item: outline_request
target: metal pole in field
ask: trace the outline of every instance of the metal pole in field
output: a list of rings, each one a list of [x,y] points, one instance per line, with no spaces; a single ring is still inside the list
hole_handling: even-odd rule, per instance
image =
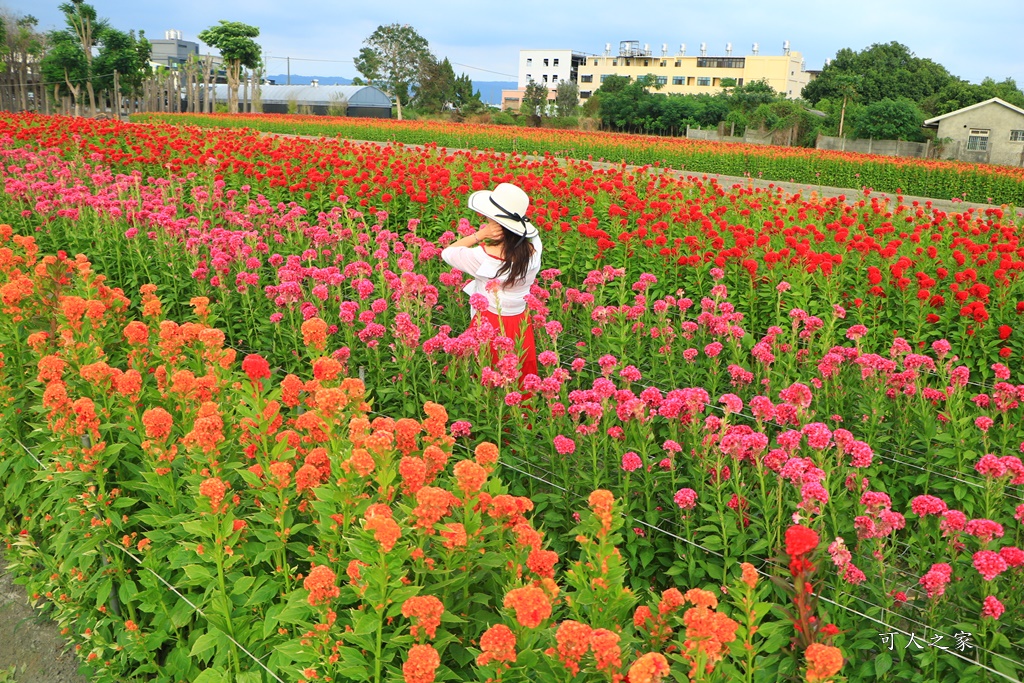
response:
[[[290,71],[290,57],[286,57],[287,65],[287,85],[291,85],[291,81],[290,80],[291,76]]]

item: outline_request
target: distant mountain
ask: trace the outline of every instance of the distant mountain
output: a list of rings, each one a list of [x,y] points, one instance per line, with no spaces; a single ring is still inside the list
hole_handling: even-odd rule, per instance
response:
[[[501,106],[501,90],[517,89],[517,83],[513,81],[473,81],[473,88],[479,91],[483,102],[490,105]],[[352,79],[343,77],[331,76],[308,76],[292,74],[290,80],[291,85],[309,85],[313,79],[317,79],[320,85],[348,85],[352,83]],[[278,85],[284,85],[289,83],[288,74],[273,74],[265,77]]]

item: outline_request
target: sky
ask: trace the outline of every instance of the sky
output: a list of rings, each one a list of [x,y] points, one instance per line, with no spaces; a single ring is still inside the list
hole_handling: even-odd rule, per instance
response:
[[[483,0],[372,0],[368,2],[249,0],[175,0],[171,2],[141,2],[137,0],[91,0],[99,15],[121,30],[142,29],[149,38],[163,38],[166,29],[180,29],[185,40],[195,40],[198,33],[221,20],[240,21],[261,28],[259,42],[267,56],[268,73],[284,73],[290,56],[292,74],[352,77],[358,75],[351,61],[367,38],[380,24],[409,24],[428,41],[433,55],[451,60],[457,73],[466,73],[475,81],[516,81],[519,49],[568,49],[600,55],[609,42],[615,54],[620,40],[637,40],[659,55],[665,42],[673,55],[684,42],[689,55],[698,54],[700,43],[708,44],[708,53],[722,55],[731,41],[734,56],[747,55],[756,41],[762,55],[782,54],[784,40],[804,57],[806,70],[817,70],[841,48],[863,49],[875,43],[900,42],[917,56],[938,62],[954,75],[978,84],[986,75],[998,81],[1011,76],[1024,87],[1024,53],[1019,44],[1024,31],[1024,4],[1017,0],[992,0],[980,8],[958,1],[861,0],[840,5],[834,0],[718,1],[669,0],[629,14],[630,3],[608,0],[585,0],[570,3],[530,0],[496,3]],[[63,26],[57,0],[0,0],[0,7],[37,17],[42,30]]]

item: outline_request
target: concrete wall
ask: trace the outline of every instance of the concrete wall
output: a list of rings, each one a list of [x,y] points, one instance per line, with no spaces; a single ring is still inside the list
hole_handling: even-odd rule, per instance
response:
[[[928,158],[931,153],[931,144],[904,141],[859,139],[853,139],[825,136],[819,136],[816,143],[816,149],[836,151],[842,151],[890,156],[918,158]]]
[[[687,127],[686,134],[686,138],[693,139],[715,141],[767,145],[773,144],[773,133],[760,133],[756,131],[748,131],[742,136],[734,136],[725,134],[722,126],[716,129],[702,129]]]
[[[521,89],[526,87],[531,79],[536,82],[545,84],[555,89],[560,81],[571,80],[573,50],[559,49],[561,50],[520,50],[519,57],[518,86]]]
[[[939,121],[937,139],[951,138],[957,145],[947,145],[943,153],[943,158],[960,160],[975,163],[988,163],[1020,167],[1024,165],[1024,141],[1010,141],[1011,131],[1024,131],[1024,115],[996,102],[992,102],[987,105],[952,115]],[[984,151],[973,151],[967,149],[970,132],[977,129],[989,131],[988,149]]]

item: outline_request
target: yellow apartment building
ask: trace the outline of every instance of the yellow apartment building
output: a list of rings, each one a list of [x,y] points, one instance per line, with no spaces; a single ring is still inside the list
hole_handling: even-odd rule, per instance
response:
[[[648,45],[640,46],[639,41],[620,41],[618,53],[612,53],[611,44],[606,44],[603,55],[583,55],[565,51],[576,58],[572,60],[581,100],[586,100],[599,88],[604,79],[611,75],[626,76],[634,79],[650,74],[660,86],[659,92],[667,94],[715,94],[726,88],[763,80],[778,92],[790,98],[797,98],[814,73],[806,70],[801,53],[790,49],[788,40],[783,43],[782,53],[777,55],[761,54],[758,45],[754,44],[749,55],[734,55],[731,43],[721,53],[709,53],[706,43],[701,44],[698,53],[688,55],[685,43],[675,54],[670,54],[667,45],[662,44],[660,54],[655,54]],[[522,53],[520,57],[519,90],[503,91],[503,108],[517,109],[525,83],[532,79],[538,82],[543,78],[553,90],[558,81],[541,73],[539,78],[532,73],[538,72],[536,56]]]

